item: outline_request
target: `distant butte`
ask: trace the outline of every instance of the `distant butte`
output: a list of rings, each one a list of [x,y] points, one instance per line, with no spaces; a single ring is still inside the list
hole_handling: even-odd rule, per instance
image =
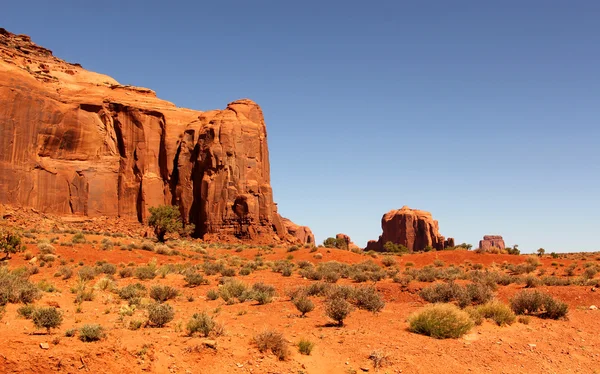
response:
[[[428,247],[437,250],[441,250],[445,248],[454,246],[454,238],[445,239],[439,232],[438,221],[433,219],[431,213],[425,211],[413,209],[405,206],[400,209],[390,211],[383,216],[381,222],[383,232],[378,241],[371,240],[367,245],[366,250],[382,251],[386,242],[391,242],[397,245],[405,246],[410,251],[422,251]]]

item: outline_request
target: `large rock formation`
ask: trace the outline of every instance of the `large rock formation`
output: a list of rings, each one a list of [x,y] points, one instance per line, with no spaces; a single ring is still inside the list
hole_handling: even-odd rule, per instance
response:
[[[286,218],[282,218],[283,224],[286,229],[288,234],[298,240],[303,244],[308,244],[315,245],[315,238],[310,228],[306,226],[300,226]]]
[[[271,187],[266,129],[261,108],[255,103],[246,99],[230,103],[226,109],[203,112],[181,108],[160,99],[149,89],[121,85],[110,77],[87,71],[77,64],[70,64],[53,56],[51,51],[36,45],[26,36],[12,34],[0,28],[0,203],[31,207],[43,212],[92,216],[130,217],[142,222],[148,217],[148,207],[164,204],[178,205],[185,220],[195,224],[198,237],[208,233],[223,233],[252,238],[293,239],[276,210]]]
[[[496,235],[485,235],[482,240],[480,240],[479,245],[479,249],[486,252],[499,251],[497,250],[504,251],[506,248],[505,243],[502,236]]]
[[[393,210],[385,214],[382,218],[382,226],[383,232],[378,241],[369,241],[365,250],[373,250],[380,251],[384,249],[384,245],[388,242],[407,247],[411,251],[422,251],[428,246],[439,251],[454,243],[454,239],[450,238],[447,241],[439,232],[438,222],[432,218],[431,213],[425,211],[417,210],[405,206],[398,210]]]

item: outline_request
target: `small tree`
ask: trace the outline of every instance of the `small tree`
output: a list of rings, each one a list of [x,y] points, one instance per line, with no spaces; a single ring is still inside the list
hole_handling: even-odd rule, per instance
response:
[[[156,207],[150,207],[149,210],[151,215],[147,223],[153,228],[158,240],[161,242],[165,242],[165,235],[169,233],[183,232],[184,230],[180,212],[177,207],[169,205],[164,205]]]
[[[337,243],[336,242],[336,238],[330,237],[326,239],[325,239],[323,243],[324,246],[328,248],[335,248]]]
[[[13,231],[5,230],[0,228],[0,252],[4,253],[6,259],[10,258],[10,255],[25,250],[21,244],[21,236],[17,232]]]
[[[545,253],[545,249],[543,248],[539,248],[537,251],[538,256],[542,257]]]

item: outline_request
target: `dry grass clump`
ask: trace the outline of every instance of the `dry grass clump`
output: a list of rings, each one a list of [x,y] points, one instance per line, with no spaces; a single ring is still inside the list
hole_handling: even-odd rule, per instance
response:
[[[510,325],[515,322],[516,316],[508,305],[502,303],[498,301],[492,301],[485,304],[481,305],[476,308],[483,318],[487,318],[492,320],[499,326],[506,325]]]
[[[148,320],[157,327],[161,327],[173,320],[174,316],[174,309],[168,304],[164,304],[156,303],[148,305]]]
[[[257,346],[258,350],[262,353],[270,350],[274,354],[282,361],[286,360],[289,356],[290,352],[289,351],[288,344],[284,337],[281,333],[272,330],[268,330],[254,336],[253,342]]]
[[[457,338],[467,333],[473,326],[473,322],[468,314],[452,304],[435,304],[427,306],[423,309],[413,314],[408,318],[409,330],[416,333],[433,337],[438,339]]]

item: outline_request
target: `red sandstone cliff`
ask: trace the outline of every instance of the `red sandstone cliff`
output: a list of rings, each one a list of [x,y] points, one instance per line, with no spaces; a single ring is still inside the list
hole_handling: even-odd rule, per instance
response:
[[[177,107],[171,103],[157,98],[153,90],[121,85],[110,77],[87,71],[77,64],[70,64],[53,56],[52,52],[31,42],[28,36],[14,35],[0,28],[0,203],[32,207],[40,211],[61,214],[130,217],[143,222],[147,216],[149,207],[164,204],[178,205],[186,221],[195,224],[198,236],[208,233],[235,234],[251,238],[268,237],[293,240],[288,229],[277,212],[271,187],[266,128],[261,108],[251,100],[243,99],[229,104],[226,109],[203,112]]]

